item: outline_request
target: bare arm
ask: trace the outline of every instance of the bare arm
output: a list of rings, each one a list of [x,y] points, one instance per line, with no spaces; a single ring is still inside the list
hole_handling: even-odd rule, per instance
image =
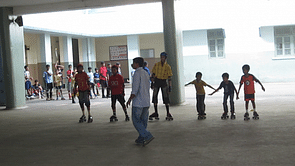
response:
[[[208,87],[214,90],[216,90],[216,89],[212,87],[212,86],[207,84]]]
[[[208,95],[212,95],[220,90],[220,88],[217,88],[215,91]]]
[[[127,109],[129,105],[130,105],[131,101],[135,96],[135,94],[131,94],[126,104]]]
[[[261,86],[262,90],[265,91],[265,89],[261,82],[257,79],[256,78],[256,82],[258,82]]]

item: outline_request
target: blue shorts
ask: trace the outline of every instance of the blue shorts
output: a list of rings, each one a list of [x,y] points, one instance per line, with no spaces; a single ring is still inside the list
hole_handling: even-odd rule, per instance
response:
[[[31,82],[27,80],[25,83],[25,89],[27,90],[31,88]]]

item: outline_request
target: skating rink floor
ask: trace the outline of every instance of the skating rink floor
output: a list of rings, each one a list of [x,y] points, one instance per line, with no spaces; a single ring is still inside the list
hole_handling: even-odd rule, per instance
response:
[[[222,165],[247,165],[251,166],[262,165],[268,166],[273,165],[292,166],[295,162],[295,83],[264,83],[266,91],[262,91],[258,83],[256,86],[256,98],[257,110],[260,116],[259,120],[244,121],[243,117],[244,111],[243,90],[241,90],[240,99],[235,101],[236,119],[221,120],[223,89],[212,96],[206,95],[205,103],[206,103],[207,120],[197,120],[197,115],[195,107],[195,90],[192,85],[185,87],[186,97],[185,103],[179,106],[174,106],[170,108],[174,121],[165,121],[165,107],[160,100],[159,105],[160,120],[148,122],[148,130],[156,137],[147,147],[136,146],[134,141],[138,135],[131,121],[125,122],[121,106],[117,103],[117,114],[119,121],[110,123],[109,118],[112,114],[110,99],[91,99],[91,107],[94,123],[78,123],[81,113],[78,103],[72,104],[70,100],[60,101],[48,101],[36,99],[27,101],[27,108],[12,110],[6,110],[0,106],[0,166],[35,166],[52,165],[56,166],[63,165],[67,166],[110,165],[129,165],[133,166],[144,165],[203,165],[207,166]],[[127,86],[125,100],[129,97],[131,88]],[[212,89],[206,88],[206,94],[212,93]],[[155,112],[151,106],[150,113]],[[131,113],[130,107],[127,113]]]

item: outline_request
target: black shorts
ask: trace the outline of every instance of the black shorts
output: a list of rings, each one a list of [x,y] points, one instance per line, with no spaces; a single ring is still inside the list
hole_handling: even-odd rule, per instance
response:
[[[100,83],[103,88],[107,87],[107,83],[106,80],[100,80]]]
[[[46,90],[52,90],[53,88],[53,84],[51,83],[46,83]]]
[[[254,101],[255,99],[255,95],[253,94],[245,94],[244,97],[245,102],[246,101],[251,101],[249,100]]]
[[[117,95],[111,95],[111,107],[114,108],[115,108],[116,102],[117,99],[122,106],[123,106],[124,103],[125,105],[125,99],[123,95],[121,94]]]
[[[155,80],[153,92],[152,103],[153,103],[157,104],[158,102],[158,94],[160,89],[161,89],[162,95],[162,99],[164,104],[168,104],[170,103],[169,92],[168,86],[167,84],[167,80],[158,79],[156,78]]]

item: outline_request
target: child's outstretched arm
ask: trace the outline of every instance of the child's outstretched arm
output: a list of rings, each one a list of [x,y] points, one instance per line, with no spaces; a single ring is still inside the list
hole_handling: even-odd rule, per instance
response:
[[[240,83],[239,88],[237,94],[237,98],[239,95],[239,94],[241,87],[243,83]]]
[[[220,90],[220,88],[217,88],[215,91],[208,95],[212,95]]]
[[[256,82],[258,82],[261,86],[262,90],[265,91],[265,89],[261,82],[257,79]]]
[[[234,90],[236,93],[237,98],[236,96],[237,101],[239,98],[237,89],[234,87]]]
[[[189,86],[187,85],[192,84],[192,82],[188,82],[190,83],[185,84],[185,86]]]
[[[211,86],[212,85],[207,84],[208,87],[214,90],[217,90]]]

